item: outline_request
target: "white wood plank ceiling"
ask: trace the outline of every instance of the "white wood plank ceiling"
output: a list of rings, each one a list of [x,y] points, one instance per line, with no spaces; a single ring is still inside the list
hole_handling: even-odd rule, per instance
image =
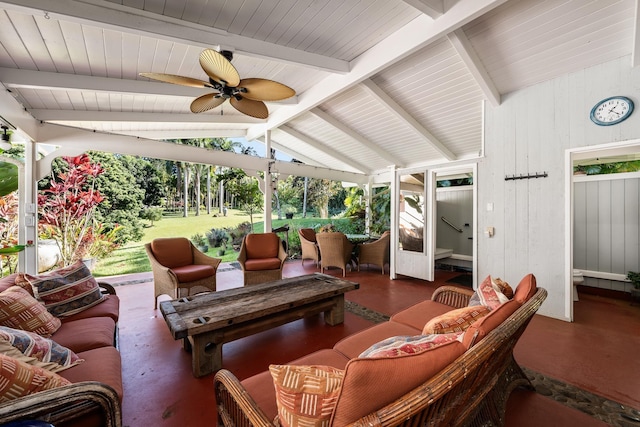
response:
[[[251,0],[5,0],[0,2],[0,82],[35,120],[95,131],[154,139],[221,136],[260,139],[270,129],[273,147],[311,165],[366,175],[386,170],[389,166],[414,167],[476,157],[481,151],[483,102],[496,107],[504,94],[571,72],[628,55],[630,63],[638,63],[637,0]],[[207,47],[234,51],[233,63],[242,77],[259,77],[281,82],[295,89],[297,96],[287,101],[267,103],[270,115],[266,121],[244,116],[227,103],[208,112],[196,115],[189,112],[190,101],[207,90],[154,82],[139,76],[140,72],[170,73],[200,79],[206,79],[197,59],[201,51]],[[12,114],[0,108],[2,119]]]

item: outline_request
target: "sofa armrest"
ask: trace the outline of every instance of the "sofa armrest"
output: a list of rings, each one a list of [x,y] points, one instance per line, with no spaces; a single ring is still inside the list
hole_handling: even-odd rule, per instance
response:
[[[455,308],[461,308],[467,306],[472,295],[473,295],[474,291],[470,289],[463,288],[452,286],[442,286],[435,290],[432,296],[432,300],[436,302],[448,305]]]
[[[0,418],[5,422],[36,419],[45,421],[55,425],[61,422],[78,418],[90,412],[97,410],[101,412],[106,427],[122,427],[122,418],[120,402],[117,394],[113,388],[105,384],[92,381],[76,383],[53,389],[39,392],[6,402],[0,403]]]
[[[229,370],[221,369],[214,375],[214,387],[217,404],[218,420],[218,426],[244,426],[267,427],[274,427],[273,420],[269,420],[264,413],[235,376]]]
[[[104,282],[97,281],[98,285],[100,288],[102,294],[105,294],[116,295],[116,293],[115,289],[111,284]]]

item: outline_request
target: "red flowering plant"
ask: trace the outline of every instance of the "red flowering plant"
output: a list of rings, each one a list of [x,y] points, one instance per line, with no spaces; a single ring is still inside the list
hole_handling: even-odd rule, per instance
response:
[[[66,171],[52,177],[49,188],[40,191],[38,197],[40,212],[39,224],[45,228],[44,233],[57,241],[61,254],[61,262],[64,267],[89,255],[90,249],[101,235],[101,226],[95,223],[94,215],[97,205],[102,202],[104,198],[96,187],[96,177],[104,172],[101,164],[93,163],[87,153],[77,157],[62,157],[69,167]]]
[[[0,197],[0,255],[6,256],[6,262],[4,257],[0,257],[0,270],[8,269],[8,273],[14,272],[17,262],[17,254],[24,249],[24,245],[18,245],[18,195],[15,191]]]

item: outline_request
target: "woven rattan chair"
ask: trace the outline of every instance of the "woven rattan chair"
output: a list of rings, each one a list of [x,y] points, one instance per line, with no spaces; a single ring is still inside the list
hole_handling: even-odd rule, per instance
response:
[[[278,280],[282,279],[282,271],[287,255],[280,238],[274,233],[253,233],[247,235],[243,240],[238,257],[238,261],[244,274],[244,286]]]
[[[316,232],[311,228],[304,228],[297,230],[300,238],[302,264],[304,264],[304,260],[310,259],[314,261],[317,267],[320,260],[320,254],[316,238]]]
[[[351,261],[354,246],[342,232],[325,232],[323,233],[318,233],[316,236],[320,252],[321,259],[320,260],[321,272],[324,272],[324,269],[330,267],[337,267],[342,269],[344,278],[346,275],[346,270]]]
[[[381,266],[382,274],[385,274],[385,264],[389,263],[390,247],[390,231],[385,231],[379,239],[374,242],[359,245],[358,250],[358,271],[360,271],[360,266],[363,264],[372,264]]]
[[[150,243],[145,244],[145,248],[150,261],[153,273],[155,294],[155,309],[158,304],[158,296],[165,294],[170,295],[173,299],[183,296],[180,290],[186,290],[186,295],[192,295],[199,292],[216,290],[216,272],[221,260],[206,255],[199,251],[188,239],[180,237],[178,238],[161,238],[155,239]]]

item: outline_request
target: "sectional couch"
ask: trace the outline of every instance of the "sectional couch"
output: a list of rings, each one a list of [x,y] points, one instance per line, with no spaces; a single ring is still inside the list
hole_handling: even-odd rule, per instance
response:
[[[287,410],[287,406],[308,405],[302,411],[326,416],[325,426],[392,426],[441,425],[454,426],[477,425],[503,425],[506,401],[511,391],[518,386],[532,386],[513,358],[513,348],[530,320],[546,297],[546,290],[537,287],[535,277],[527,274],[518,285],[512,298],[498,305],[487,314],[471,322],[463,333],[443,334],[427,345],[423,343],[425,326],[439,316],[447,317],[456,309],[467,307],[474,293],[468,289],[447,286],[437,289],[430,300],[421,302],[392,316],[388,322],[381,323],[347,337],[331,348],[318,351],[284,365],[272,365],[269,370],[240,381],[229,371],[223,369],[215,375],[214,383],[220,426],[294,426],[297,414]],[[302,378],[311,378],[312,389],[321,389],[321,393],[308,389],[308,383],[295,390]]]
[[[83,296],[78,303],[79,307],[74,309],[77,313],[60,318],[60,326],[48,337],[56,343],[74,352],[82,361],[54,374],[72,383],[61,386],[40,391],[24,396],[11,399],[4,394],[0,406],[0,420],[7,422],[17,420],[36,419],[46,421],[58,427],[71,426],[121,426],[121,405],[123,394],[120,354],[117,347],[117,326],[120,302],[113,287],[105,283],[98,283],[100,297],[98,302],[93,299],[90,307],[85,309],[80,306],[89,297]],[[12,274],[0,279],[0,298],[15,289],[17,274]],[[4,378],[5,382],[12,380]]]

